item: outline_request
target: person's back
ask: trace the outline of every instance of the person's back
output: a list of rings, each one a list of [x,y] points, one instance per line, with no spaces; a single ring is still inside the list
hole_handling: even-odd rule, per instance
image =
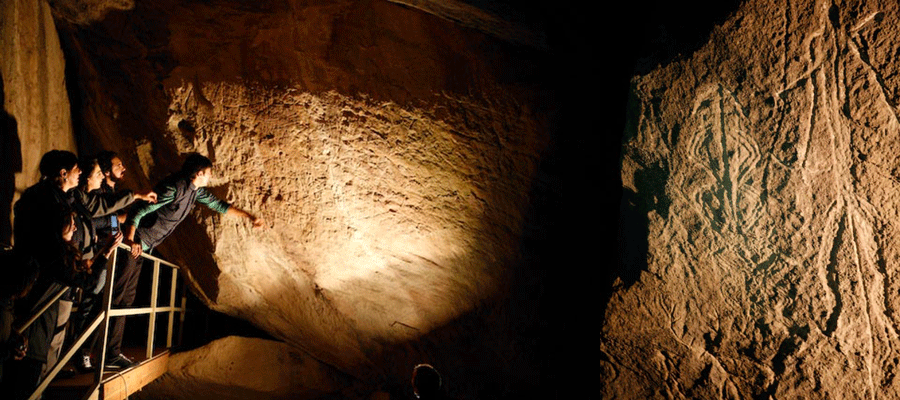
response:
[[[146,212],[149,207],[139,207],[135,209],[135,213],[132,217],[132,223],[138,223],[138,235],[146,250],[160,245],[190,213],[198,196],[198,192],[205,189],[193,187],[189,178],[180,173],[176,173],[161,181],[155,188],[159,196],[159,207],[152,207],[153,212]]]
[[[65,194],[48,181],[43,180],[25,190],[20,198],[14,205],[14,235],[15,247],[27,254],[36,258],[40,262],[54,255],[46,251],[41,251],[42,247],[55,239],[54,231],[48,228],[53,224],[52,214],[48,211],[65,204]]]

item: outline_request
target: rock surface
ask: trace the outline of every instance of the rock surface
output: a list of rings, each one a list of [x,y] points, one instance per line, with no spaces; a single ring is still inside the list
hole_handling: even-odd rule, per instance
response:
[[[893,30],[900,20],[897,2],[774,2],[749,0],[710,34],[708,43],[694,53],[633,80],[633,94],[622,162],[622,179],[627,195],[623,222],[630,269],[617,283],[606,311],[602,340],[602,398],[891,398],[900,395],[897,377],[900,283],[898,272],[898,177],[900,75],[894,59],[900,44]]]
[[[12,206],[20,193],[39,179],[38,164],[42,155],[47,151],[53,149],[76,151],[65,79],[65,62],[50,8],[43,1],[5,0],[0,5],[0,102],[3,108],[0,112],[0,215],[0,243],[10,244],[11,233]]]
[[[213,342],[201,348],[170,356],[167,373],[145,390],[137,393],[137,398],[188,398],[201,400],[206,399],[280,399],[313,398],[341,389],[339,374],[287,344],[270,340],[238,337],[227,337]]]
[[[89,26],[67,25],[62,33],[80,97],[73,100],[85,153],[104,148],[122,153],[132,186],[148,186],[179,167],[184,152],[199,152],[212,158],[217,167],[212,192],[267,219],[269,229],[255,232],[243,221],[196,210],[160,248],[166,257],[186,266],[196,293],[212,308],[246,320],[336,369],[369,383],[406,382],[415,363],[429,362],[467,376],[456,380],[473,397],[490,397],[531,380],[538,361],[525,357],[520,317],[497,305],[509,301],[512,279],[523,262],[521,244],[541,153],[547,150],[554,98],[541,79],[546,56],[416,10],[386,2],[287,2],[276,5],[229,1],[215,3],[164,1],[138,3],[132,11],[112,12]],[[510,308],[526,310],[532,306],[526,302]]]

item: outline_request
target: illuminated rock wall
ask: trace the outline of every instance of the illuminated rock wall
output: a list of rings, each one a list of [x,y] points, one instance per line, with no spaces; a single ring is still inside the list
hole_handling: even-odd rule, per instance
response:
[[[900,42],[895,36],[900,10],[895,2],[748,1],[710,34],[708,43],[693,54],[634,79],[628,130],[625,134],[622,178],[627,200],[626,243],[631,249],[647,249],[645,256],[632,258],[629,267],[640,271],[618,281],[609,304],[602,339],[603,398],[887,398],[900,396],[897,377],[900,321],[896,312],[900,295],[898,239],[898,173],[900,77],[895,61]]]
[[[491,305],[509,297],[511,275],[522,262],[520,243],[538,161],[548,142],[553,98],[541,81],[540,50],[514,45],[415,10],[387,2],[290,2],[278,6],[225,1],[212,5],[194,2],[142,2],[132,11],[112,12],[90,26],[68,25],[63,34],[82,96],[76,104],[88,151],[110,148],[124,155],[130,187],[147,185],[178,169],[184,152],[201,152],[216,163],[212,192],[267,219],[268,230],[253,231],[246,222],[198,210],[159,248],[166,256],[187,267],[197,294],[212,308],[246,320],[350,376],[381,382],[387,376],[405,383],[415,362],[440,361],[475,379],[459,379],[460,384],[475,386],[504,370],[533,368],[522,356],[509,329],[518,323],[509,315],[492,315]]]
[[[38,164],[44,152],[53,149],[75,150],[64,71],[65,63],[50,8],[42,1],[7,0],[0,3],[0,102],[3,108],[0,112],[0,215],[0,243],[10,244],[12,205],[22,191],[39,179]]]
[[[170,356],[167,373],[157,381],[146,392],[137,395],[152,398],[178,399],[186,397],[216,399],[231,398],[276,399],[316,398],[342,389],[348,383],[340,381],[340,374],[312,359],[306,354],[287,344],[269,340],[231,336],[215,341],[201,348],[191,351],[178,353]]]

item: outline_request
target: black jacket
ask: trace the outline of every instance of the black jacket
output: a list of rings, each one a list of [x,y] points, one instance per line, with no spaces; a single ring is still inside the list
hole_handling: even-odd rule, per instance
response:
[[[134,209],[131,218],[130,224],[137,225],[135,240],[140,240],[145,250],[151,249],[162,243],[187,216],[193,208],[195,201],[203,204],[211,209],[220,213],[225,213],[231,205],[217,198],[204,188],[195,188],[189,178],[173,175],[159,183],[154,190],[158,196],[157,203],[153,204],[142,203]]]

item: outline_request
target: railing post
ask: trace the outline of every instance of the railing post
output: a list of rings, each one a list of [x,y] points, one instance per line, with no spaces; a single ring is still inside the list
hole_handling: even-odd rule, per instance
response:
[[[176,268],[172,268],[171,271],[170,295],[168,305],[170,307],[169,311],[168,320],[167,335],[166,344],[167,348],[171,348],[172,346],[173,329],[174,325],[176,292],[178,272]]]
[[[187,301],[187,297],[186,295],[187,287],[186,289],[187,284],[182,286],[181,303],[181,311],[179,321],[178,341],[178,345],[181,345],[183,340],[183,336],[185,319],[187,311],[186,305]]]
[[[160,264],[159,260],[154,260],[154,265],[153,269],[150,306],[151,310],[149,317],[148,333],[147,340],[147,352],[146,356],[149,360],[153,355],[153,349],[155,333],[156,312],[158,299],[159,270]]]
[[[106,352],[108,339],[110,314],[113,292],[112,286],[115,281],[115,274],[117,267],[117,260],[118,248],[113,250],[111,257],[108,261],[107,268],[107,272],[103,298],[102,324],[99,332],[102,336],[100,349],[99,362],[95,370],[95,384],[98,385],[102,382],[102,377],[104,372],[106,357]],[[125,257],[131,257],[130,252]]]

